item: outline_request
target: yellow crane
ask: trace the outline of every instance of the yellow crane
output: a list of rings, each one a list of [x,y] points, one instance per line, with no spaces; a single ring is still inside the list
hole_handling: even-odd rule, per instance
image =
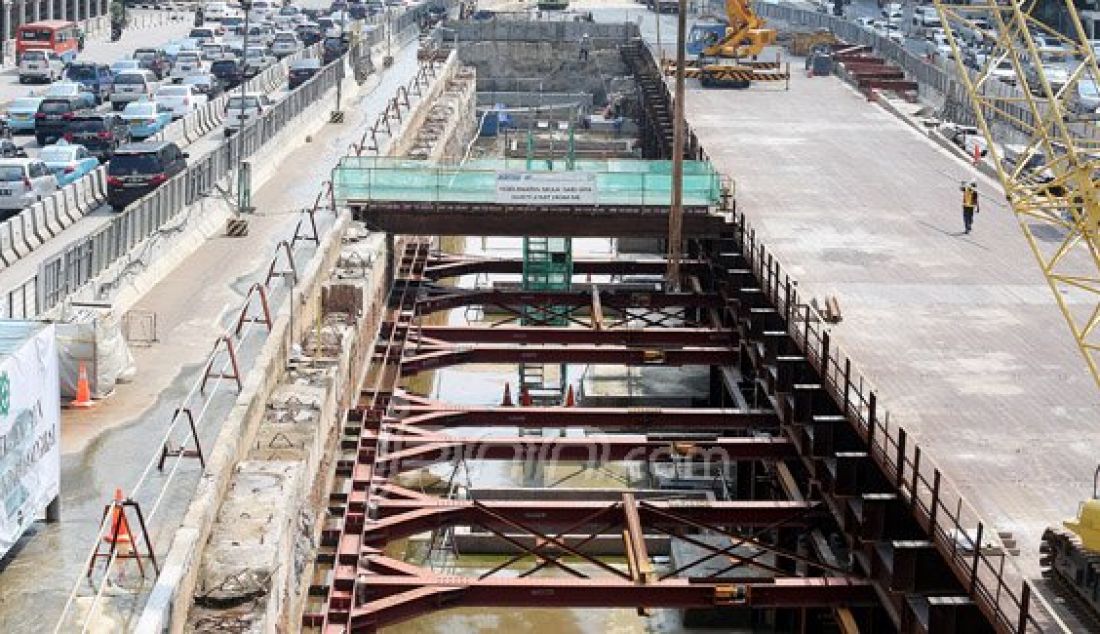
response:
[[[753,10],[748,0],[725,0],[725,20],[711,16],[701,17],[692,27],[685,44],[686,53],[693,58],[691,66],[685,69],[685,77],[699,79],[704,86],[715,86],[741,88],[749,86],[753,81],[787,81],[790,72],[781,70],[779,62],[760,62],[756,60],[766,47],[775,43],[777,36],[776,29],[766,28],[766,21]],[[665,71],[671,75],[675,70],[674,65],[667,65]]]
[[[976,0],[976,4],[953,4],[944,0],[934,0],[954,59],[957,76],[966,93],[1004,193],[1096,383],[1100,387],[1100,198],[1096,182],[1100,172],[1100,118],[1097,113],[1100,78],[1095,54],[1072,0],[1055,0],[1069,20],[1069,34],[1060,33],[1035,17],[1038,0]],[[1044,574],[1066,589],[1096,616],[1100,616],[1100,488],[1100,467],[1094,475],[1094,498],[1081,504],[1077,517],[1044,532],[1041,564]],[[981,62],[975,70],[963,64],[967,58]]]

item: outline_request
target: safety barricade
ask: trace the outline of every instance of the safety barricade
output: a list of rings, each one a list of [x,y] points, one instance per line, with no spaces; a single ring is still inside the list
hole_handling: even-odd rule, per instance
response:
[[[81,178],[62,190],[62,206],[58,214],[58,220],[62,227],[66,228],[70,226],[80,218],[84,213],[81,208],[80,203],[79,192],[84,185],[86,178]]]
[[[60,189],[48,197],[44,198],[38,205],[41,209],[41,217],[37,213],[35,217],[38,224],[38,234],[44,241],[57,235],[64,229],[58,219],[59,209],[61,209],[63,193]]]
[[[32,213],[32,208],[26,208],[13,218],[14,223],[13,227],[16,231],[14,245],[16,253],[21,257],[24,257],[43,243],[35,236],[34,231]]]
[[[99,204],[106,202],[107,198],[106,168],[101,167],[94,172],[93,187],[93,191],[96,199]]]
[[[10,219],[0,223],[0,257],[5,267],[13,265],[20,257],[15,250],[13,242],[14,236],[13,229],[14,219]]]

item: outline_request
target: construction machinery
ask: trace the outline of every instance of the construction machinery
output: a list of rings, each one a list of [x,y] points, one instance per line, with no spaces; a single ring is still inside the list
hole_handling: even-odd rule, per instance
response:
[[[748,0],[725,0],[725,19],[717,16],[701,16],[692,27],[685,44],[685,52],[693,58],[685,71],[686,77],[699,79],[704,87],[746,88],[756,81],[789,81],[789,66],[785,66],[777,59],[773,62],[757,61],[766,47],[775,43],[778,32],[765,26],[765,20],[753,10]],[[673,64],[665,67],[668,74],[676,72]]]
[[[1034,0],[977,0],[977,4],[955,4],[948,0],[934,0],[955,62],[957,78],[964,88],[978,128],[986,140],[987,155],[1017,220],[1098,387],[1100,383],[1100,192],[1096,181],[1100,171],[1100,136],[1097,132],[1097,113],[1074,103],[1080,93],[1100,84],[1096,57],[1073,0],[1056,0],[1057,9],[1068,18],[1068,35],[1051,28],[1032,14],[1041,5]],[[1043,573],[1064,588],[1100,622],[1100,493],[1097,489],[1100,468],[1094,476],[1093,498],[1081,504],[1077,517],[1045,532],[1041,548]],[[984,61],[976,71],[963,66],[968,47],[985,51]],[[1055,67],[1048,61],[1053,50],[1064,60]]]

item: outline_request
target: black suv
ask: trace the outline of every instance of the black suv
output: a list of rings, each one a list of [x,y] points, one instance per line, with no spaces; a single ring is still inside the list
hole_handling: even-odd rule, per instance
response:
[[[104,162],[109,161],[120,146],[131,141],[131,137],[129,127],[119,114],[93,114],[79,115],[70,120],[65,129],[64,140],[82,145],[94,156]]]
[[[226,90],[229,90],[243,82],[244,76],[241,65],[237,60],[231,59],[224,59],[215,61],[211,65],[210,72],[219,80]]]
[[[341,36],[330,36],[323,39],[323,60],[324,64],[329,64],[336,60],[347,52],[348,48],[347,41]]]
[[[156,48],[139,48],[134,51],[133,59],[137,60],[142,68],[152,71],[156,75],[159,80],[163,79],[170,67],[170,63],[164,51]]]
[[[70,121],[76,117],[85,107],[85,103],[81,97],[57,97],[55,98],[47,98],[42,101],[35,116],[35,127],[34,132],[37,143],[42,146],[61,138]]]
[[[320,42],[323,38],[323,32],[318,25],[300,25],[295,30],[299,38],[302,43],[303,47],[308,47]]]
[[[158,141],[127,144],[117,149],[107,168],[108,202],[115,211],[121,211],[129,204],[143,197],[186,169],[188,156],[173,142]]]
[[[288,89],[293,90],[307,81],[318,73],[321,68],[321,64],[319,60],[315,58],[306,58],[293,62],[290,66],[288,74]]]

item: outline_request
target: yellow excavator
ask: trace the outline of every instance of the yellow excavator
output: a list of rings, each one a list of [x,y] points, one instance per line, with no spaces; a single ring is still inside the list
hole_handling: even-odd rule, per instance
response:
[[[727,0],[725,7],[726,18],[715,16],[701,16],[692,27],[685,45],[685,52],[692,59],[685,71],[686,77],[699,79],[704,87],[746,88],[754,81],[788,81],[790,70],[783,70],[779,61],[761,62],[756,60],[766,47],[775,43],[777,36],[776,29],[766,28],[766,21],[754,11],[747,0]],[[666,65],[666,73],[672,75],[675,71],[675,64]]]

